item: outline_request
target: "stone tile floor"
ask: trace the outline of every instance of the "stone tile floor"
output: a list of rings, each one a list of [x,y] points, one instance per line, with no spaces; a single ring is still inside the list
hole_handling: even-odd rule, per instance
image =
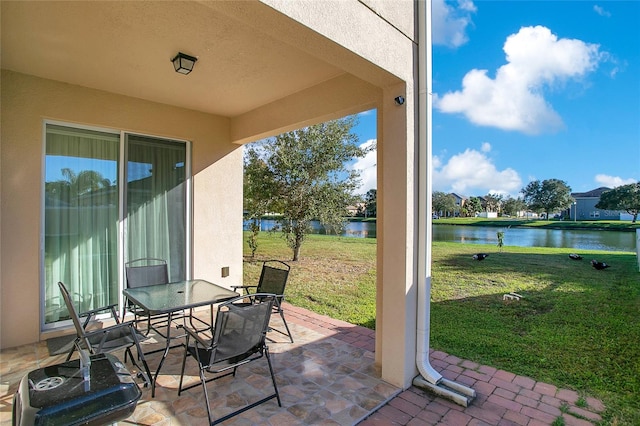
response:
[[[488,366],[483,366],[436,350],[431,353],[431,363],[444,377],[474,388],[478,397],[466,408],[415,387],[403,390],[382,381],[374,363],[374,334],[371,330],[319,315],[285,304],[286,316],[295,340],[292,345],[287,338],[272,331],[268,336],[277,341],[269,345],[283,406],[272,400],[226,421],[225,425],[353,425],[367,426],[384,425],[550,425],[562,418],[564,425],[589,426],[597,423],[604,408],[601,401]],[[143,388],[143,395],[133,415],[118,424],[155,425],[205,425],[207,418],[201,388],[197,387],[177,396],[177,389],[183,353],[181,348],[171,349],[158,381],[155,398],[151,398],[150,388]],[[29,371],[63,362],[66,355],[50,356],[45,342],[0,351],[0,425],[11,425],[12,396],[20,379]],[[224,378],[208,385],[215,415],[223,415],[269,388],[268,371],[264,359],[239,369],[236,378]],[[195,363],[190,358],[187,362],[188,381],[197,379]],[[152,371],[158,364],[158,354],[147,357]],[[271,324],[278,329],[281,325],[280,317],[274,316]],[[162,343],[145,343],[150,347]]]

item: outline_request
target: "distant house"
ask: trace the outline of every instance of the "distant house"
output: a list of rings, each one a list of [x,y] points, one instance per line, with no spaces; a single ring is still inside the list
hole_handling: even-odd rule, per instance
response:
[[[624,212],[613,210],[607,210],[599,209],[595,207],[603,193],[611,189],[607,187],[600,187],[587,192],[577,193],[571,193],[576,202],[569,208],[569,218],[572,220],[621,220],[621,216]]]
[[[467,199],[467,197],[455,193],[451,193],[451,195],[455,198],[455,202],[457,209],[457,210],[461,209],[464,205]]]
[[[484,211],[486,212],[480,212],[476,214],[476,217],[487,218],[496,218],[498,217],[498,213],[496,212],[488,212]]]
[[[359,212],[364,212],[366,207],[364,203],[356,203],[355,205],[351,205],[346,207],[349,216],[356,216]]]

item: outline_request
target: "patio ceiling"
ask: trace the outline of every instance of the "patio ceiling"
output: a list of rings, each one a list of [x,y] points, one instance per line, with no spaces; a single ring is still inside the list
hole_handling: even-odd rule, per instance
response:
[[[345,70],[300,48],[300,39],[289,43],[266,29],[287,21],[278,12],[259,2],[238,2],[92,1],[46,2],[24,1],[2,1],[2,68],[31,75],[227,117],[236,117],[299,92],[347,74]],[[186,76],[176,73],[170,60],[179,51],[195,56],[198,60],[192,73]],[[290,27],[301,27],[296,22],[290,22]],[[261,30],[254,25],[259,19]],[[312,35],[315,40],[322,39],[316,34]]]

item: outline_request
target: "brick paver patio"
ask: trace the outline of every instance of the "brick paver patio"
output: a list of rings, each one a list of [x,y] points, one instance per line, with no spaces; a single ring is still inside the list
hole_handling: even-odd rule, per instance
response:
[[[227,425],[357,425],[364,426],[397,425],[495,425],[524,425],[531,426],[561,424],[568,426],[592,426],[599,421],[605,408],[599,400],[581,396],[575,391],[564,389],[437,351],[430,352],[432,366],[446,378],[473,388],[478,395],[467,408],[415,387],[403,391],[381,381],[373,365],[375,333],[371,330],[285,304],[286,316],[294,334],[295,343],[282,342],[271,345],[279,385],[283,399],[282,409],[274,403],[264,404],[223,423]],[[170,353],[166,370],[160,377],[156,398],[151,398],[147,387],[135,413],[121,424],[158,425],[192,425],[207,424],[199,389],[195,389],[178,398],[175,388],[181,359],[177,351]],[[64,355],[48,356],[46,344],[42,343],[0,351],[0,425],[11,425],[12,395],[20,378],[30,370],[64,361]],[[240,374],[235,380],[253,387],[250,371]],[[225,398],[235,398],[219,394],[218,409],[225,410]]]
[[[466,360],[438,351],[430,351],[431,365],[446,378],[473,388],[478,395],[468,408],[463,407],[416,387],[412,387],[400,393],[358,425],[363,426],[404,425],[495,425],[503,426],[512,425],[533,426],[550,425],[562,417],[565,426],[591,426],[602,420],[601,413],[605,408],[601,401],[590,397],[583,398],[575,391],[564,389],[505,371]],[[295,321],[308,324],[318,331],[369,350],[374,351],[374,331],[316,314],[303,309],[289,307],[286,314]]]

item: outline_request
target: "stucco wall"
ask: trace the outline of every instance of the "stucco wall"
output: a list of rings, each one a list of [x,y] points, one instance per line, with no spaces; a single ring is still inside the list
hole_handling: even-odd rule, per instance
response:
[[[1,82],[1,191],[0,304],[0,347],[7,348],[40,340],[40,260],[43,152],[43,120],[49,119],[192,141],[193,203],[193,275],[228,285],[240,284],[242,280],[242,148],[229,141],[229,121],[224,118],[67,84],[3,70]],[[221,280],[222,266],[230,266],[230,276]]]
[[[294,2],[283,0],[260,0],[311,29],[315,34],[306,33],[303,37],[287,37],[288,42],[323,59],[377,89],[375,99],[378,117],[377,147],[378,151],[378,229],[376,337],[376,362],[381,366],[383,379],[395,385],[406,387],[417,373],[415,362],[417,309],[416,262],[417,239],[416,234],[417,171],[418,131],[416,93],[417,74],[415,75],[417,55],[416,2],[367,0],[338,2],[332,1]],[[260,29],[278,38],[285,39],[283,25]],[[318,34],[343,47],[339,49],[327,49]],[[394,100],[399,94],[406,98],[405,104],[399,107]],[[363,90],[362,100],[374,92],[361,83]],[[267,24],[256,22],[258,26]]]

